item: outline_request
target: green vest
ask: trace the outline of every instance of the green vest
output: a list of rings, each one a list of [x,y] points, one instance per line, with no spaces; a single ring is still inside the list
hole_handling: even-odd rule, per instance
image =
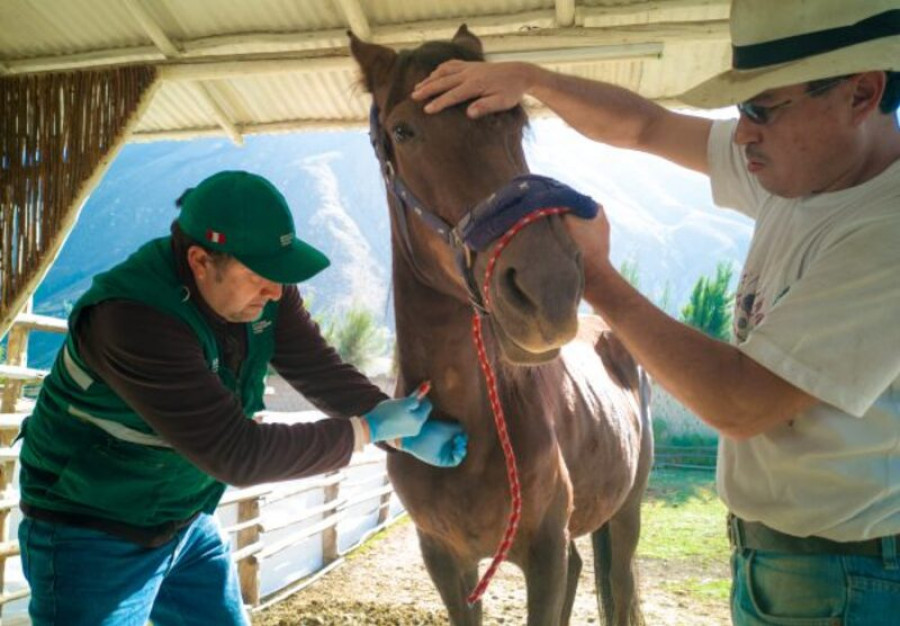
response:
[[[22,502],[44,509],[88,515],[144,527],[185,519],[200,511],[213,512],[226,486],[208,475],[172,449],[163,439],[81,360],[72,332],[83,309],[108,299],[136,300],[181,320],[190,326],[200,343],[210,370],[217,373],[223,385],[237,394],[248,417],[263,408],[264,376],[273,353],[277,302],[268,303],[259,319],[247,325],[247,353],[238,378],[220,362],[218,346],[213,332],[191,300],[183,299],[187,292],[178,278],[168,236],[147,243],[120,265],[95,277],[89,290],[77,301],[69,318],[69,333],[41,390],[33,414],[23,423],[20,480]]]

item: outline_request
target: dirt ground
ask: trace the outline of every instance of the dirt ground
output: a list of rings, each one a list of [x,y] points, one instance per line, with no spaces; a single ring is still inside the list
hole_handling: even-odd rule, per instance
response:
[[[422,562],[413,525],[407,518],[395,524],[379,539],[350,556],[347,561],[312,585],[283,601],[253,616],[253,626],[446,626],[448,621],[438,595],[429,578]],[[728,577],[726,564],[707,566],[678,563],[677,567],[659,559],[639,559],[642,607],[648,626],[724,626],[730,623],[727,603],[719,598],[700,598],[677,591],[679,581],[699,581]],[[504,564],[486,592],[484,599],[484,626],[510,626],[525,624],[525,600],[524,579],[516,567]],[[571,622],[572,626],[597,625],[599,621],[594,594],[593,565],[589,540],[582,538],[577,545],[585,563]]]

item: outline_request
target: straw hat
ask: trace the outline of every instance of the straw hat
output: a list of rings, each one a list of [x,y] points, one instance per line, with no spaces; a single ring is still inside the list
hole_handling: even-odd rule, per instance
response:
[[[730,21],[733,56],[731,69],[704,82],[678,97],[683,103],[704,108],[713,108],[745,101],[769,89],[831,77],[873,70],[900,70],[900,0],[733,0]]]

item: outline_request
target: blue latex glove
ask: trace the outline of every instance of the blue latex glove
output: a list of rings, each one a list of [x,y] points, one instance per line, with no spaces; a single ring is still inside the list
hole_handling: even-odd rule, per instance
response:
[[[383,401],[378,404],[368,413],[362,416],[367,422],[369,427],[371,442],[382,441],[417,435],[431,412],[432,404],[427,398],[420,399],[414,395],[403,398]]]
[[[442,467],[454,467],[460,464],[466,456],[468,436],[459,423],[433,420],[426,421],[418,435],[403,438],[400,443],[400,449],[431,465]]]

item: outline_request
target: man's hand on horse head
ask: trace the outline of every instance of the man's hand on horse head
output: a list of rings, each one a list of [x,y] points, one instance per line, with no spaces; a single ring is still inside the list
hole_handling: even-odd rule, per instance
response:
[[[383,401],[378,404],[369,412],[362,416],[369,429],[370,439],[372,443],[418,435],[432,410],[432,403],[426,398],[419,398],[414,395],[407,397]]]
[[[446,108],[471,100],[466,110],[468,117],[473,118],[510,109],[520,103],[531,81],[531,67],[526,64],[513,62],[501,63],[469,62],[458,60],[451,60],[440,65],[425,79],[415,86],[412,97],[417,100],[429,100],[423,109],[428,113],[436,113]]]
[[[610,247],[610,227],[602,206],[598,204],[598,212],[595,218],[585,219],[570,215],[564,216],[564,222],[571,237],[581,251],[586,281],[590,281],[591,277],[599,272],[606,265],[610,263],[609,255]]]

